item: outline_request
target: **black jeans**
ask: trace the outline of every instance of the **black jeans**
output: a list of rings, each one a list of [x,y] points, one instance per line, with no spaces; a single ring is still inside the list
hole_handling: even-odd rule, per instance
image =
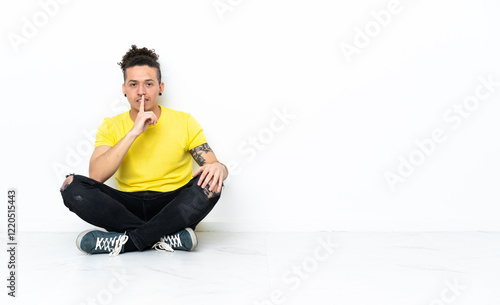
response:
[[[208,186],[204,189],[197,185],[199,176],[194,178],[181,188],[170,192],[143,191],[139,192],[125,192],[117,190],[90,178],[79,175],[73,175],[73,181],[60,190],[65,204],[68,208],[86,222],[111,232],[127,233],[132,242],[139,250],[143,250],[159,241],[160,237],[174,233],[188,227],[195,229],[196,225],[211,211],[220,197],[220,193],[208,192]]]

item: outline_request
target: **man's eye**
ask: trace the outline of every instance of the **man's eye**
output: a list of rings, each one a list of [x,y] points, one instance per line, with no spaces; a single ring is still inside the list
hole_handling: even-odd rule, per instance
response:
[[[149,86],[150,86],[154,85],[151,83],[146,84]]]
[[[137,84],[131,83],[133,84],[130,84],[131,87],[133,87]]]

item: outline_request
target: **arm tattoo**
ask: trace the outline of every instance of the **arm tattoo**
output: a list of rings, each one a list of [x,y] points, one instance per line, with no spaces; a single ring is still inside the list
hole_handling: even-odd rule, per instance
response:
[[[192,156],[199,166],[201,166],[205,165],[206,161],[204,157],[203,156],[207,153],[212,151],[208,144],[207,143],[197,146],[190,150],[190,152]]]

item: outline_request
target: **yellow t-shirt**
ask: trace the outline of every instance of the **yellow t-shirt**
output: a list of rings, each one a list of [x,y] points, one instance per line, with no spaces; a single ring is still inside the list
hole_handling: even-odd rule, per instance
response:
[[[175,190],[189,182],[192,177],[192,157],[188,150],[207,142],[202,129],[198,122],[189,114],[160,106],[161,114],[156,126],[150,125],[147,130],[138,137],[129,149],[115,175],[119,190],[129,192],[143,191],[147,190],[165,192]],[[132,128],[134,124],[128,111],[111,118],[105,118],[97,130],[95,147],[104,145],[113,146],[121,140]]]

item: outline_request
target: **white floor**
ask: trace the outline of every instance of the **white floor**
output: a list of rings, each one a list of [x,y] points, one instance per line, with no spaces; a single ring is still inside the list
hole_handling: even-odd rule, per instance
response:
[[[147,304],[151,302],[163,304],[322,304],[441,305],[445,304],[500,305],[500,233],[345,233],[341,232],[303,233],[198,233],[199,245],[196,251],[167,253],[153,250],[122,254],[114,258],[104,255],[86,255],[78,251],[74,244],[76,233],[25,233],[18,236],[19,243],[18,258],[19,277],[17,296],[14,300],[7,296],[7,289],[3,289],[1,304]],[[3,251],[2,260],[6,262],[2,277],[4,285],[7,275],[7,254]]]

